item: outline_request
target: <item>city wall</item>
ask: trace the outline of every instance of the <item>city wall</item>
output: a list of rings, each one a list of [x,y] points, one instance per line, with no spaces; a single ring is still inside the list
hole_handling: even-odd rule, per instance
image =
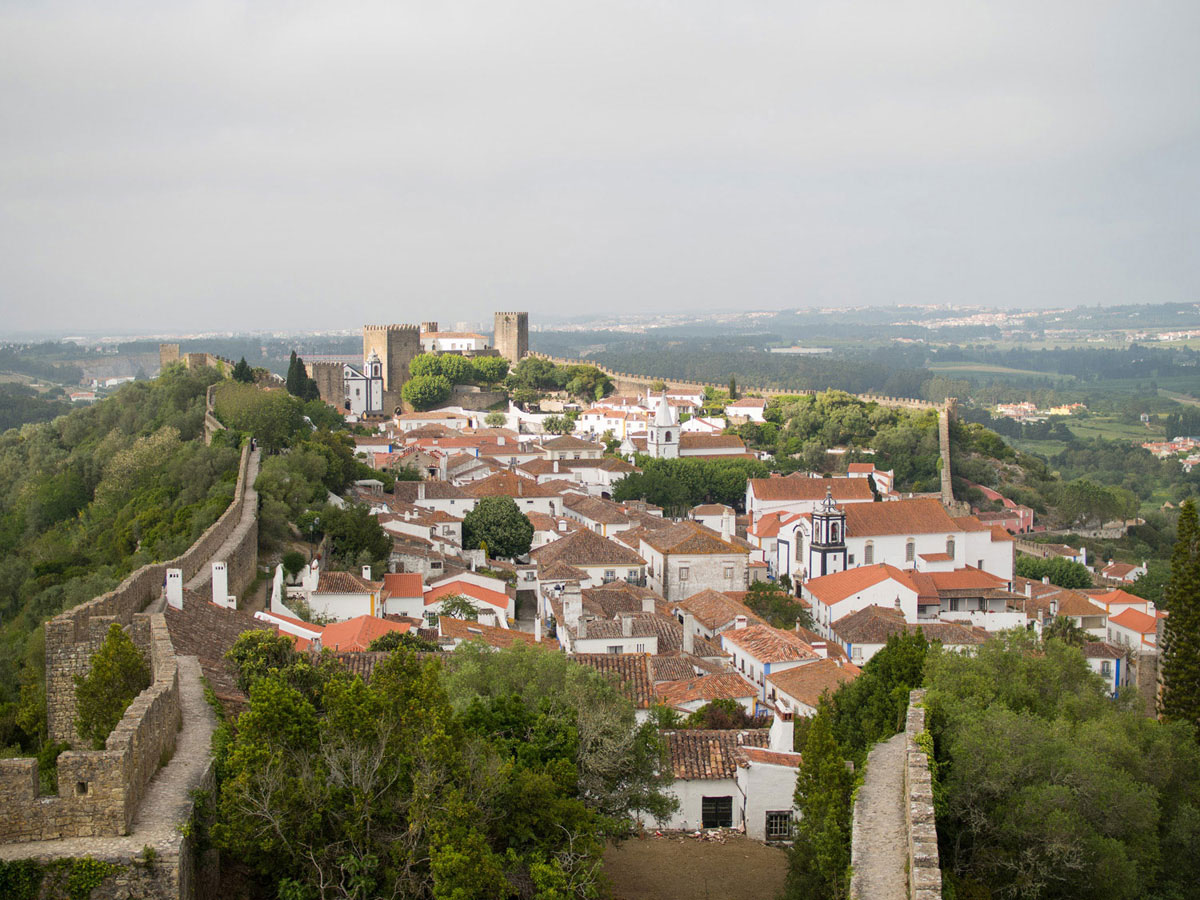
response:
[[[926,731],[926,711],[923,705],[925,690],[919,689],[911,692],[906,718],[905,737],[906,763],[904,775],[904,795],[910,900],[940,900],[942,883],[929,759],[916,738]]]
[[[0,820],[0,842],[42,841],[65,837],[127,834],[147,786],[162,760],[173,752],[180,723],[180,699],[177,661],[163,615],[140,615],[134,633],[147,641],[153,681],[132,703],[100,751],[66,751],[58,757],[58,796],[39,797],[36,759],[0,760],[0,797],[4,797],[5,813]]]
[[[74,676],[87,674],[92,656],[103,640],[110,623],[117,622],[125,627],[133,627],[135,615],[143,611],[160,594],[168,567],[182,569],[185,584],[198,579],[197,588],[208,582],[212,576],[204,571],[213,555],[242,525],[244,532],[228,562],[230,590],[237,593],[254,579],[257,538],[257,516],[251,516],[246,524],[242,522],[247,499],[246,474],[251,454],[247,445],[242,451],[235,497],[229,507],[183,555],[171,561],[146,565],[132,573],[115,589],[56,617],[45,624],[47,717],[50,739],[79,744],[74,725],[75,715]],[[256,508],[257,495],[250,491]],[[137,639],[138,629],[134,628],[131,633]]]

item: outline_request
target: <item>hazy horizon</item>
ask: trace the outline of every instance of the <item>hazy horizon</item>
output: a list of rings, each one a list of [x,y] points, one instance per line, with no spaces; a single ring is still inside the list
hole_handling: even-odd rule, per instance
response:
[[[353,329],[368,321],[489,321],[492,309],[527,309],[536,322],[587,314],[948,304],[1008,308],[1191,302],[1200,297],[1200,166],[1199,54],[1200,6],[1186,0],[978,4],[923,0],[909,4],[624,2],[479,4],[210,2],[64,2],[0,6],[0,299],[5,331],[69,334]]]

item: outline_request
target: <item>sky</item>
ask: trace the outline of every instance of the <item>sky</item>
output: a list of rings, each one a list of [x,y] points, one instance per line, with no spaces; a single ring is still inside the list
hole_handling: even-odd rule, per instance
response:
[[[364,2],[8,1],[0,4],[0,324],[5,330],[120,331],[356,328],[364,322],[482,321],[494,310],[529,310],[532,319],[602,313],[941,303],[1017,307],[1200,300],[1200,4],[1193,0],[787,0]]]

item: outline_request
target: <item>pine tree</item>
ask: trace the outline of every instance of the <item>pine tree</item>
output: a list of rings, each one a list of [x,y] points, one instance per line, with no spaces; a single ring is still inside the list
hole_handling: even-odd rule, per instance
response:
[[[1200,526],[1194,500],[1188,500],[1182,505],[1178,525],[1178,535],[1171,561],[1171,576],[1163,592],[1163,601],[1168,614],[1164,623],[1161,670],[1162,688],[1160,711],[1165,719],[1189,722],[1196,726],[1200,737]]]

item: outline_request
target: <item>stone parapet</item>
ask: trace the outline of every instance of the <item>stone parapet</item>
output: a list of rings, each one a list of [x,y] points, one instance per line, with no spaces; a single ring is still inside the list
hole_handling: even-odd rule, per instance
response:
[[[127,834],[147,786],[162,760],[173,751],[181,719],[178,665],[163,615],[148,616],[149,651],[153,683],[134,700],[108,738],[104,750],[66,751],[58,759],[58,796],[39,797],[36,759],[0,760],[0,792],[6,811],[0,819],[0,842],[44,841],[68,837]]]
[[[905,737],[906,762],[904,776],[905,819],[908,850],[909,900],[940,900],[942,885],[933,798],[932,776],[927,755],[917,741],[917,736],[926,731],[926,711],[923,705],[925,690],[912,690],[906,716]]]

